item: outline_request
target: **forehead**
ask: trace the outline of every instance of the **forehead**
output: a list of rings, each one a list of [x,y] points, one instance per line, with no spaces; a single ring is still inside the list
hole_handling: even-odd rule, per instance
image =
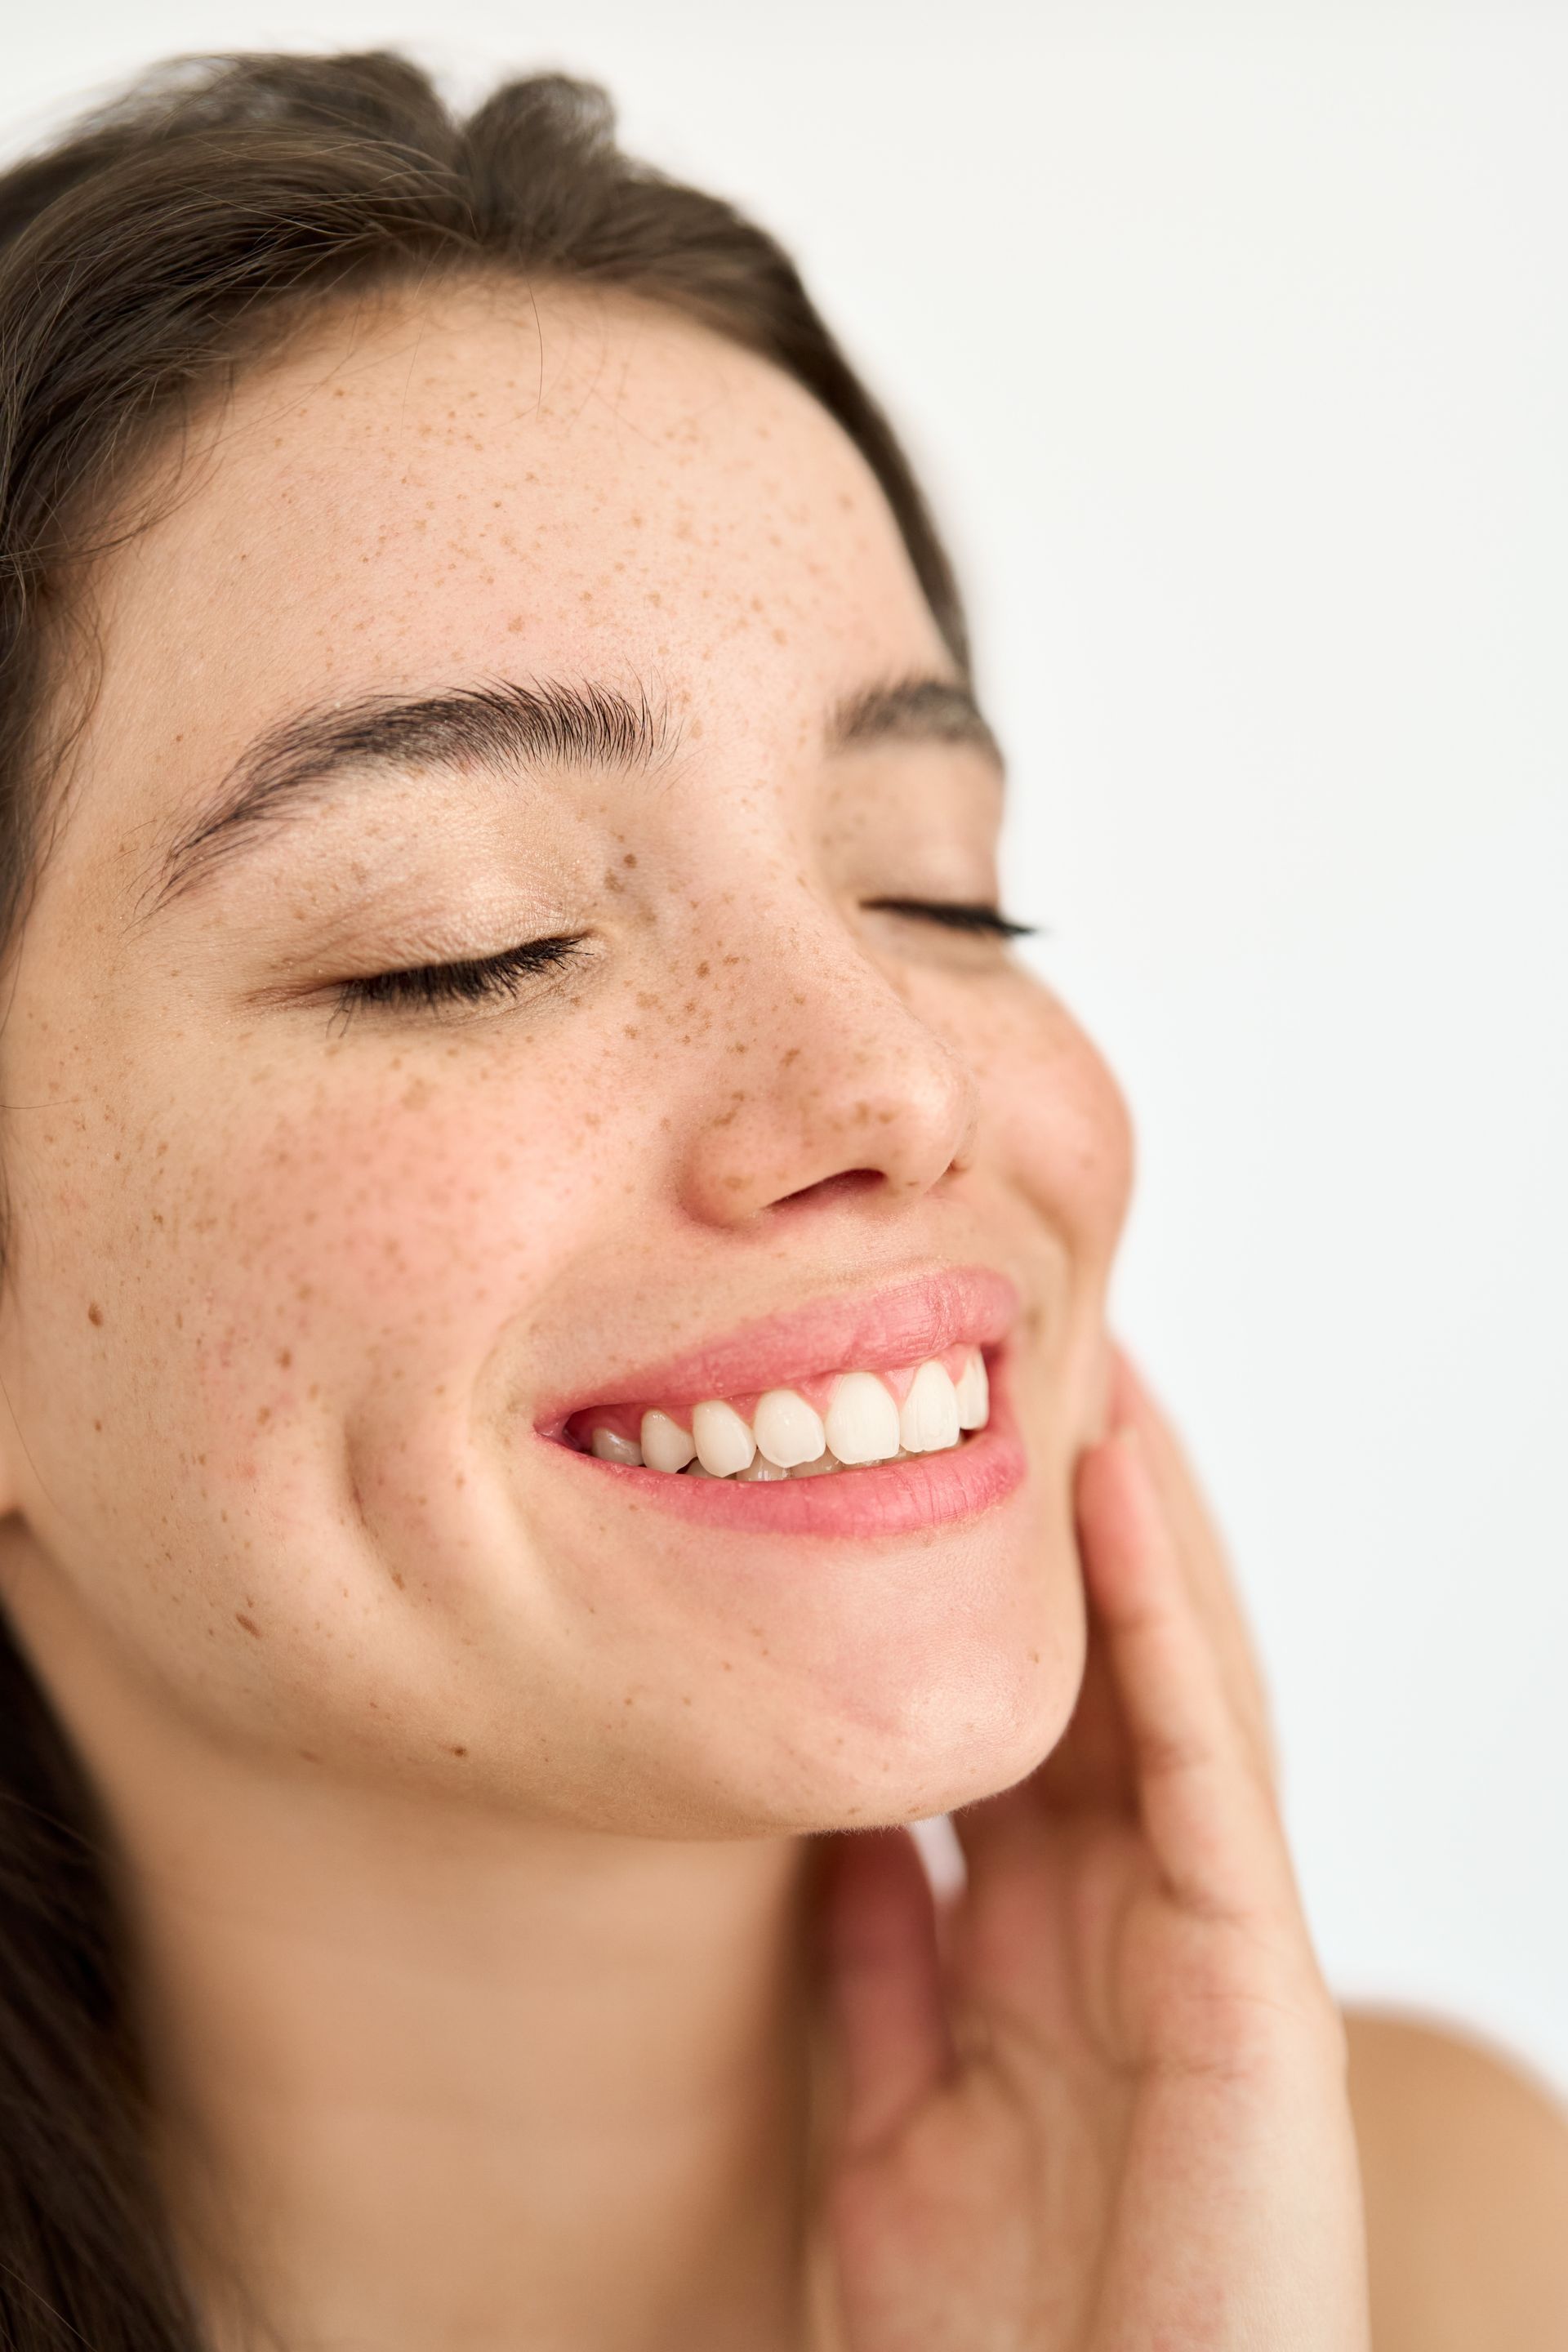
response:
[[[104,667],[84,746],[93,790],[145,805],[151,772],[162,800],[188,774],[208,775],[285,708],[454,677],[541,674],[633,677],[736,730],[818,722],[825,697],[872,676],[945,658],[889,509],[859,452],[807,393],[769,363],[648,301],[507,283],[356,309],[248,376],[184,444],[173,506],[113,559],[98,595]]]

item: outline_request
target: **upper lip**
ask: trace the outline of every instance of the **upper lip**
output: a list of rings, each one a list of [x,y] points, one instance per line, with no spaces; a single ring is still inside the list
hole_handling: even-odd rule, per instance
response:
[[[587,1407],[656,1399],[700,1401],[751,1394],[837,1369],[876,1370],[918,1362],[960,1342],[989,1347],[1003,1339],[1018,1315],[1022,1298],[1012,1279],[989,1266],[968,1265],[936,1269],[872,1290],[842,1293],[744,1324],[682,1353],[606,1376],[608,1381],[557,1402],[535,1423],[542,1435],[557,1435],[572,1414]]]

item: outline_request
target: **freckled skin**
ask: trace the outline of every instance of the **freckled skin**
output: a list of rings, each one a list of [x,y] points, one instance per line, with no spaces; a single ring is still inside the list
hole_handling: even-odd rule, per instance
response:
[[[805,393],[758,360],[628,297],[520,293],[451,290],[327,323],[195,430],[177,502],[96,583],[105,668],[13,971],[3,1071],[12,1251],[1,1322],[5,1591],[19,1626],[110,1786],[146,1723],[263,1770],[396,1785],[599,1829],[707,1837],[924,1815],[1016,1780],[1059,1735],[1082,1669],[1082,1611],[1069,1509],[1070,1469],[1103,1412],[1105,1286],[1131,1181],[1128,1117],[1110,1073],[1059,1003],[994,944],[862,907],[868,898],[994,898],[998,787],[974,750],[897,743],[827,757],[824,715],[863,685],[951,667],[885,505],[860,457]],[[869,1546],[725,1543],[624,1503],[531,1435],[534,1412],[563,1389],[616,1396],[624,1368],[806,1297],[949,1261],[1000,1265],[1027,1302],[1016,1386],[1032,1465],[1025,1488],[976,1524]],[[291,709],[366,691],[414,691],[495,677],[595,678],[665,701],[679,729],[674,757],[646,777],[367,776],[153,919],[137,915],[157,847],[256,734]],[[331,982],[561,932],[590,934],[589,955],[508,1003],[434,1014],[367,1007],[333,1024]]]

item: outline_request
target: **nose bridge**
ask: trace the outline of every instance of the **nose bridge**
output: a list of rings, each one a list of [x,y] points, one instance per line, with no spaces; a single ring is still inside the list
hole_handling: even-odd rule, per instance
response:
[[[704,958],[711,988],[703,1066],[689,1100],[683,1184],[688,1209],[706,1221],[738,1224],[768,1208],[852,1175],[886,1207],[906,1205],[970,1158],[978,1108],[974,1076],[960,1052],[918,1012],[839,918],[803,891],[789,908],[752,906],[723,949]]]

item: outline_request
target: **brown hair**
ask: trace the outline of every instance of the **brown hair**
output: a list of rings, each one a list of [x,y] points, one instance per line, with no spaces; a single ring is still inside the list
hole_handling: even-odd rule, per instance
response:
[[[434,274],[508,271],[631,290],[658,299],[771,361],[808,389],[858,447],[886,495],[934,616],[962,671],[969,667],[965,625],[952,571],[908,463],[882,412],[855,375],[777,242],[721,199],[675,182],[620,151],[604,91],[553,73],[511,81],[459,121],[416,67],[391,53],[318,58],[263,54],[176,61],[0,176],[0,953],[15,940],[39,852],[41,819],[59,756],[60,625],[72,611],[66,589],[104,542],[92,538],[138,457],[306,305],[379,285],[416,284]],[[0,2352],[195,2352],[201,2340],[153,2182],[110,1854],[87,1783],[25,1661],[0,1623]]]

